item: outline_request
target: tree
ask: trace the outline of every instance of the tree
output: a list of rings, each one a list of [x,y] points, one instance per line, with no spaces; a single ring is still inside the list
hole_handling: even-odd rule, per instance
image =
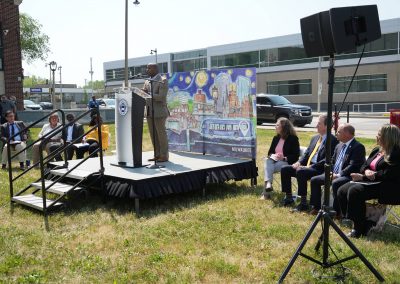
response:
[[[104,88],[104,81],[102,80],[96,80],[92,82],[90,80],[85,87],[86,88],[87,88],[91,89],[93,86],[93,90],[103,90]]]
[[[38,77],[34,75],[30,76],[32,77],[25,77],[23,83],[24,88],[28,88],[35,87],[35,86],[40,84],[44,84],[48,83],[48,80],[44,78]]]
[[[42,25],[37,21],[28,15],[21,12],[20,17],[20,27],[21,43],[21,47],[22,55],[23,59],[30,63],[38,59],[45,60],[50,50],[49,45],[49,37],[41,31]]]

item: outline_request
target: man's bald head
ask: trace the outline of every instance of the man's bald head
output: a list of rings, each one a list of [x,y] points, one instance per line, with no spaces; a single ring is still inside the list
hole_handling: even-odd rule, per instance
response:
[[[158,65],[154,63],[149,63],[147,66],[146,73],[150,76],[152,77],[158,74]]]

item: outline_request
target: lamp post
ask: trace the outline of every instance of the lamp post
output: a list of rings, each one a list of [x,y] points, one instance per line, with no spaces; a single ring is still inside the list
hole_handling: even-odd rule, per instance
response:
[[[151,55],[155,54],[155,62],[157,65],[157,48],[153,49],[155,50],[152,49],[150,53]]]
[[[60,79],[60,108],[63,109],[63,97],[62,82],[62,66],[60,66],[58,67]]]
[[[49,64],[50,69],[52,72],[53,81],[52,84],[53,82],[52,92],[51,101],[53,105],[53,109],[54,107],[54,103],[55,103],[54,99],[55,91],[55,72],[57,69],[57,63],[55,61],[51,61]]]
[[[124,83],[125,87],[128,87],[128,81],[129,77],[128,72],[128,0],[125,0],[125,57],[124,76]],[[132,3],[135,5],[139,5],[141,3],[137,0],[136,0]]]
[[[89,73],[91,76],[91,95],[93,98],[93,74],[94,72],[92,68],[92,58],[90,58],[90,69]]]

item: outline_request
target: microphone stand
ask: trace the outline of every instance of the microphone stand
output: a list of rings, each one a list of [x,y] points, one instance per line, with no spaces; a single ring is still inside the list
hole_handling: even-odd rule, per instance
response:
[[[154,162],[155,163],[146,167],[146,168],[151,169],[155,169],[162,168],[165,166],[157,164],[156,153],[157,142],[156,144],[157,139],[155,130],[154,111],[154,107],[153,98],[154,100],[153,82],[157,82],[162,83],[162,81],[153,79],[151,78],[146,78],[146,80],[150,81],[151,91],[150,93],[151,97],[151,116],[152,122],[151,124],[153,136]]]

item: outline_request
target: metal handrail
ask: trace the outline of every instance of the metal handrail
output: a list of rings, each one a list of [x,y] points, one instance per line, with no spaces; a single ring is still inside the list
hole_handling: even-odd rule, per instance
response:
[[[64,125],[63,128],[58,131],[54,131],[51,135],[46,136],[46,138],[40,143],[39,148],[40,160],[39,158],[40,167],[42,188],[43,210],[45,217],[47,214],[46,194],[48,189],[56,183],[54,182],[48,187],[45,186],[44,164],[49,163],[52,158],[64,151],[64,156],[65,160],[64,167],[68,168],[67,156],[66,152],[66,148],[70,147],[72,143],[69,145],[65,145],[65,144],[61,147],[49,155],[43,158],[43,149],[49,140],[57,134],[61,130],[64,134],[69,124],[74,123],[86,115],[92,112],[94,110],[88,110],[79,116],[73,121],[67,125]],[[92,154],[85,158],[76,165],[63,174],[58,180],[60,180],[65,177],[77,167],[84,162],[95,153],[100,152],[100,174],[103,175],[104,171],[102,142],[101,125],[101,120],[97,124],[79,137],[73,140],[73,142],[77,142],[81,140],[83,136],[84,136],[93,131],[97,128],[98,132],[99,144],[99,148],[95,150]],[[49,204],[49,208],[50,207],[58,202],[62,197],[60,197]],[[97,116],[99,116],[99,112],[98,108],[95,108]],[[63,135],[65,141],[66,135]]]
[[[65,124],[65,116],[64,111],[60,109],[56,109],[31,124],[27,127],[21,132],[16,133],[7,138],[7,147],[8,169],[9,176],[10,198],[10,203],[13,196],[13,182],[16,180],[13,178],[12,167],[12,158],[13,158],[18,154],[22,152],[23,151],[20,151],[15,155],[12,156],[11,153],[10,141],[17,136],[22,134],[25,133],[28,135],[29,131],[31,128],[52,115],[53,114],[57,112],[61,112],[62,120],[63,124]],[[24,172],[20,174],[16,177],[18,178],[27,173],[30,169],[29,167],[28,169],[23,171]],[[25,147],[24,151],[28,148],[30,148],[33,144],[37,142],[38,141],[35,141]]]
[[[46,217],[47,214],[46,193],[49,188],[62,179],[88,159],[98,153],[100,157],[100,167],[99,172],[102,177],[104,173],[103,150],[102,145],[101,120],[95,125],[78,137],[72,140],[70,144],[63,143],[63,145],[45,157],[43,155],[43,151],[45,146],[50,140],[54,136],[62,132],[62,137],[65,142],[67,134],[66,131],[70,124],[78,121],[78,120],[92,112],[94,110],[89,110],[76,117],[73,122],[65,124],[65,116],[64,111],[57,109],[48,114],[27,127],[23,130],[28,133],[30,128],[31,128],[56,112],[61,112],[62,118],[62,124],[49,133],[26,146],[24,150],[20,151],[13,155],[11,153],[10,143],[11,139],[18,135],[22,135],[23,132],[18,132],[7,139],[7,150],[9,167],[10,198],[10,203],[14,195],[13,184],[16,180],[25,174],[35,166],[39,164],[40,166],[40,178],[35,182],[41,181],[42,185],[41,187],[43,202],[43,212]],[[81,141],[84,136],[96,129],[98,132],[98,140],[99,148],[97,149],[79,162],[65,173],[54,181],[47,187],[45,185],[45,179],[46,175],[43,167],[50,162],[54,157],[64,152],[64,163],[63,168],[68,168],[67,151],[68,147],[73,147],[73,143]],[[29,168],[25,170],[20,174],[13,178],[11,167],[11,163],[12,159],[22,152],[31,147],[39,141],[41,141],[39,145],[39,162],[36,163]],[[29,189],[33,185],[29,185],[17,193],[17,196]],[[57,203],[63,196],[61,196],[49,204],[50,207]],[[81,180],[71,188],[74,189],[84,181]],[[99,111],[97,107],[95,110],[97,115],[99,116]],[[41,189],[39,189],[32,192],[35,193]]]

